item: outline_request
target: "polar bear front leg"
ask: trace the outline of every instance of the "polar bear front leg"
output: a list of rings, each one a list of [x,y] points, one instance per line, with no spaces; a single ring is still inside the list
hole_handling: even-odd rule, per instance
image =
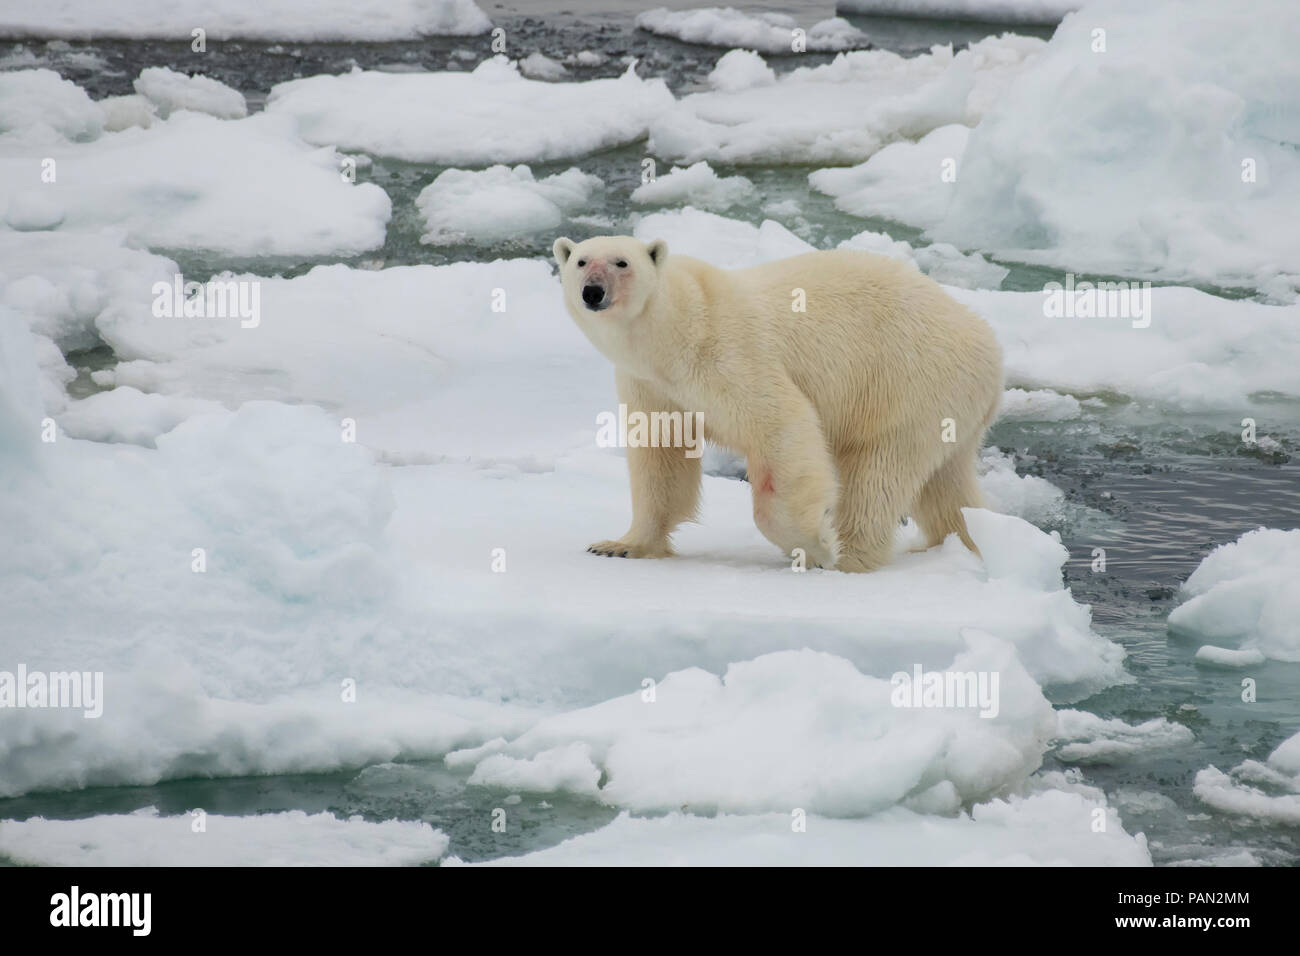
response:
[[[761,532],[790,558],[797,549],[802,551],[808,565],[834,569],[840,557],[840,545],[835,523],[838,488],[836,472],[815,410],[802,395],[788,399],[775,433],[767,436],[763,447],[752,451],[748,459],[749,479],[753,490],[755,522]]]
[[[598,555],[634,558],[656,558],[670,556],[672,552],[669,535],[681,522],[696,518],[702,471],[700,457],[689,457],[685,447],[628,447],[627,455],[633,511],[632,526],[620,539],[595,542],[587,550]],[[627,407],[629,417],[633,412],[682,411],[676,405],[660,396],[644,381],[619,371],[617,378],[619,398]]]

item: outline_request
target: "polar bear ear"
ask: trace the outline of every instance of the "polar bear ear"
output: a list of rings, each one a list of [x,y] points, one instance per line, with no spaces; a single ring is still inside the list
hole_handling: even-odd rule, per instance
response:
[[[564,236],[555,240],[553,247],[553,254],[557,262],[561,267],[565,265],[572,252],[575,244],[569,239]]]
[[[667,242],[661,239],[657,239],[647,244],[647,252],[651,260],[657,268],[662,268],[666,260],[668,253]]]

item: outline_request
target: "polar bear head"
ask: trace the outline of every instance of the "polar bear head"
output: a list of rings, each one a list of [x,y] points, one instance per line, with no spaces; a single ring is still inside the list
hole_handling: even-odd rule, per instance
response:
[[[601,326],[635,318],[643,312],[658,286],[667,255],[667,244],[662,240],[644,243],[630,236],[600,236],[576,244],[568,238],[559,238],[554,243],[553,252],[559,267],[567,305],[575,320],[585,330],[590,330],[598,321]]]

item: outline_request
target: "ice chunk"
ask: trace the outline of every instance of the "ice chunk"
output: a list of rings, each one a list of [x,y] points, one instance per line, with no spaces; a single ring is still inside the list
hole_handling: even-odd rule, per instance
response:
[[[1290,0],[1258,0],[1246,21],[1217,0],[1133,4],[1123,0],[1097,0],[1082,14],[1065,18],[1046,51],[1021,73],[970,136],[953,196],[942,220],[930,228],[930,238],[993,252],[1001,257],[1116,275],[1157,277],[1173,281],[1276,288],[1279,277],[1300,275],[1300,231],[1293,228],[1293,210],[1300,207],[1300,112],[1293,108],[1294,90],[1300,87],[1300,58],[1295,57],[1295,9]],[[928,201],[913,220],[919,225],[931,215]]]
[[[358,40],[363,41],[397,41],[432,35],[469,36],[489,32],[492,23],[472,0],[316,0],[306,14],[299,0],[135,0],[130,5],[114,6],[94,0],[46,0],[39,4],[11,8],[0,14],[0,35],[15,37],[66,37],[72,39],[106,38],[188,40],[196,26],[201,26],[208,40],[223,40],[239,38],[315,42]]]
[[[153,103],[147,98],[138,94],[107,97],[97,102],[105,112],[104,130],[111,132],[120,131],[135,126],[148,129],[157,117],[157,110]]]
[[[153,806],[128,814],[98,815],[71,820],[49,820],[38,816],[22,821],[0,820],[0,852],[20,865],[101,867],[106,866],[372,866],[417,865],[436,861],[446,852],[450,838],[427,823],[416,821],[367,822],[358,815],[344,820],[329,812],[309,814],[299,810],[244,816],[204,814],[202,831],[194,830],[195,814],[164,816]]]
[[[798,68],[773,82],[755,85],[759,67],[751,61],[726,65],[719,88],[685,96],[675,107],[656,116],[650,124],[649,150],[656,155],[689,163],[705,159],[716,163],[818,165],[860,163],[892,141],[921,137],[935,129],[953,124],[975,125],[1045,44],[1037,39],[1010,35],[986,38],[955,54],[951,46],[936,46],[928,53],[908,59],[888,51],[860,51],[838,55],[830,64]]]
[[[1250,404],[1250,395],[1269,390],[1300,397],[1292,357],[1300,348],[1300,306],[1280,307],[1218,297],[1191,288],[1159,287],[1125,294],[1141,301],[1140,315],[1062,316],[1048,306],[1060,293],[987,291],[950,288],[948,292],[991,323],[1002,345],[1008,384],[1028,389],[1048,387],[1061,392],[1089,393],[1107,390],[1188,410],[1237,410]]]
[[[1241,651],[1254,651],[1274,660],[1300,662],[1300,596],[1293,584],[1300,576],[1300,529],[1285,530],[1260,528],[1242,535],[1237,541],[1220,546],[1206,556],[1181,589],[1190,599],[1172,611],[1168,619],[1171,632],[1223,643],[1235,643]]]
[[[903,141],[890,144],[856,167],[821,169],[809,175],[809,182],[815,189],[834,197],[836,207],[854,215],[886,218],[926,229],[941,222],[957,186],[961,160],[970,132],[969,127],[956,122],[933,130],[915,142]]]
[[[563,64],[536,51],[519,61],[520,72],[525,76],[531,79],[547,81],[556,81],[565,79],[568,73]]]
[[[15,131],[43,134],[47,142],[53,137],[76,141],[89,141],[99,136],[105,124],[105,113],[79,86],[50,69],[0,72],[0,149],[4,149]]]
[[[555,230],[568,218],[588,208],[593,193],[604,187],[601,180],[576,168],[537,180],[527,165],[513,167],[499,165],[480,171],[450,169],[443,171],[417,197],[416,204],[423,216],[427,232],[421,240],[436,244],[467,241],[500,242],[516,236]]]
[[[1279,745],[1263,764],[1249,759],[1229,773],[1225,773],[1212,766],[1197,772],[1193,792],[1201,801],[1222,812],[1254,818],[1262,822],[1293,826],[1300,823],[1300,734],[1295,734]]]
[[[793,17],[773,12],[746,13],[731,7],[707,7],[687,10],[671,11],[666,8],[657,8],[637,14],[636,23],[640,29],[687,42],[726,47],[741,47],[766,53],[802,52],[795,48],[795,31],[799,30],[804,49],[810,51],[840,51],[868,46],[868,37],[847,21],[838,17],[823,20],[806,29],[800,29]]]
[[[297,138],[291,118],[261,113],[242,120],[221,121],[199,113],[181,111],[147,129],[131,128],[83,143],[42,144],[40,129],[28,127],[18,143],[0,136],[0,208],[28,223],[33,212],[20,199],[37,189],[61,210],[60,230],[124,229],[131,242],[166,249],[205,249],[244,255],[321,255],[355,253],[382,246],[392,205],[383,190],[374,184],[351,184],[341,174],[341,157],[331,149],[312,148]],[[31,160],[29,151],[39,147],[56,165],[53,181],[41,182],[41,168]]]
[[[156,439],[193,415],[223,411],[223,406],[215,402],[144,393],[125,385],[72,403],[59,417],[59,426],[70,437],[109,442],[128,442],[152,447]]]
[[[649,205],[689,205],[707,210],[720,211],[736,205],[753,201],[758,193],[754,184],[743,176],[719,177],[707,163],[702,161],[686,168],[673,168],[667,174],[640,186],[631,193],[632,202]]]
[[[268,97],[267,112],[292,116],[306,141],[411,161],[465,166],[498,163],[544,162],[575,157],[644,138],[651,119],[675,103],[663,80],[641,80],[631,66],[621,77],[569,83],[549,83],[524,78],[515,63],[499,55],[480,64],[472,73],[395,74],[357,71],[339,76],[315,76],[275,85]]]
[[[1009,24],[1057,24],[1067,14],[1080,8],[1085,0],[836,0],[836,10],[844,13],[888,17],[913,17],[948,20],[965,20]]]
[[[1051,422],[1072,420],[1081,417],[1082,405],[1073,396],[1046,389],[1029,390],[1013,388],[1004,392],[999,419],[1023,421]]]
[[[989,448],[982,451],[978,465],[980,490],[993,510],[999,513],[1013,515],[1035,524],[1044,524],[1061,520],[1065,510],[1065,496],[1061,490],[1045,479],[1032,475],[1017,475],[1014,458],[996,448]]]
[[[1257,650],[1236,650],[1210,645],[1205,645],[1197,649],[1195,656],[1196,661],[1209,665],[1228,668],[1247,667],[1257,666],[1264,663],[1267,659],[1264,654]]]
[[[1084,711],[1066,709],[1058,711],[1057,755],[1060,760],[1077,764],[1111,763],[1135,758],[1191,743],[1195,738],[1191,729],[1159,717],[1133,726],[1118,719],[1106,719]]]
[[[920,814],[898,807],[861,820],[836,819],[806,814],[796,829],[797,812],[744,815],[696,816],[679,812],[649,818],[623,813],[612,823],[592,833],[574,837],[554,847],[521,856],[500,858],[480,865],[495,866],[1060,866],[1151,866],[1145,836],[1126,833],[1115,810],[1102,799],[1054,790],[975,805],[970,814],[942,817]],[[1088,828],[1094,812],[1101,808],[1109,826],[1097,833]],[[451,856],[442,865],[462,863]]]
[[[775,72],[758,53],[750,50],[732,50],[722,56],[708,76],[708,83],[712,88],[721,92],[736,92],[753,87],[773,84],[777,81]]]
[[[188,76],[164,67],[151,67],[143,70],[134,82],[136,92],[151,102],[164,120],[174,110],[184,109],[205,113],[221,119],[238,119],[247,115],[247,106],[243,95],[238,91],[214,79],[200,75]]]
[[[1046,535],[1021,519],[976,508],[962,508],[969,534],[979,549],[991,579],[1008,579],[1048,592],[1061,589],[1061,567],[1069,557],[1068,551],[1061,543],[1058,535]]]
[[[841,242],[839,248],[859,249],[910,263],[940,283],[966,288],[998,288],[1009,273],[1007,268],[989,262],[979,253],[964,254],[951,245],[936,244],[914,248],[906,241],[893,239],[885,233],[865,231]]]
[[[1018,661],[1011,645],[970,631],[970,647],[942,670],[955,678],[973,677],[961,703],[947,699],[922,707],[919,688],[914,700],[895,676],[865,676],[843,658],[808,650],[779,652],[730,666],[721,679],[696,668],[669,675],[657,685],[586,709],[550,717],[478,764],[472,781],[507,786],[546,789],[567,784],[615,805],[637,810],[668,810],[688,805],[704,810],[759,812],[794,807],[830,816],[858,816],[876,812],[947,781],[962,802],[977,800],[1021,784],[1036,767],[1056,721],[1050,706]],[[596,792],[597,764],[608,781]]]

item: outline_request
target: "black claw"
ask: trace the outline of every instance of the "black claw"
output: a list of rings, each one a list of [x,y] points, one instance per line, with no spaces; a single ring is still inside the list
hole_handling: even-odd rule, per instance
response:
[[[628,552],[625,550],[618,554],[619,557],[627,557]]]

